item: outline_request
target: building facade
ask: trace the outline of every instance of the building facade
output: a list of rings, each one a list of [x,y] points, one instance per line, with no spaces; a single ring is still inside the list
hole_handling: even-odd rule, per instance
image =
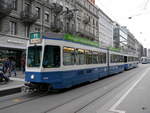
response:
[[[88,0],[76,0],[76,9],[78,9],[79,10],[76,16],[76,33],[93,41],[99,42],[99,30],[97,29],[99,29],[98,25],[99,27],[98,23],[99,19],[98,14],[98,7],[97,7]]]
[[[93,3],[94,4],[95,4],[95,0],[89,0],[89,2]]]
[[[0,0],[0,49],[0,61],[5,58],[8,57],[13,57],[16,61],[18,69],[20,66],[21,68],[20,60],[25,57],[25,52],[28,39],[30,32],[45,32],[68,33],[78,35],[93,41],[99,41],[98,32],[98,17],[97,15],[98,9],[91,1],[87,0]]]
[[[119,24],[115,23],[114,26],[114,32],[113,39],[114,45],[113,43],[114,47],[113,45],[114,48],[119,48],[121,52],[126,53],[128,53],[128,42],[127,44],[128,40],[128,31],[126,27],[124,26],[120,26]]]
[[[135,39],[134,35],[129,31],[128,32],[128,41],[127,39],[128,45],[128,53],[131,54],[136,54],[136,50]]]
[[[150,57],[150,49],[148,49],[148,50],[147,53],[148,51],[147,57]]]
[[[143,57],[147,57],[147,48],[144,48],[143,55]]]
[[[106,47],[104,48],[113,47],[113,22],[100,8],[99,11],[99,37],[100,47]]]

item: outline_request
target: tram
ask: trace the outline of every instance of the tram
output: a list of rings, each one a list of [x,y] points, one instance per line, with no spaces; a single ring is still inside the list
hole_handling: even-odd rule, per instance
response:
[[[142,65],[143,64],[147,64],[150,63],[150,58],[148,57],[142,57],[141,60]]]
[[[50,37],[42,36],[42,38],[41,42],[36,44],[32,43],[29,40],[28,44],[26,65],[25,79],[26,83],[25,84],[26,88],[28,88],[32,90],[37,89],[43,90],[60,89],[69,88],[76,85],[86,82],[91,82],[110,75],[122,72],[125,70],[136,67],[135,63],[136,57],[132,56],[134,58],[130,59],[131,56],[127,56],[127,55],[105,49],[92,46],[74,42],[65,40],[62,39],[64,38],[56,37]],[[131,68],[130,64],[132,64]]]

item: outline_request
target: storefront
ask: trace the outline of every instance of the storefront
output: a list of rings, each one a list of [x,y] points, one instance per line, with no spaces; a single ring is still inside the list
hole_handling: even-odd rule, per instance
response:
[[[25,54],[27,42],[27,39],[22,38],[18,37],[9,36],[9,35],[0,34],[0,63],[2,63],[5,59],[9,58],[13,58],[14,61],[15,59],[16,65],[17,70],[20,70],[21,68],[21,61],[24,57],[25,59]]]
[[[7,58],[13,58],[16,63],[16,67],[18,71],[19,70],[21,69],[21,59],[24,58],[25,58],[25,50],[18,49],[6,48],[0,48],[0,59],[1,63]]]

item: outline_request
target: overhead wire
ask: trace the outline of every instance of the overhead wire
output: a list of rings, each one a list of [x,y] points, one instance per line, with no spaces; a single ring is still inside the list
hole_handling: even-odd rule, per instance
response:
[[[146,10],[149,2],[149,0],[146,0],[146,2],[144,6],[144,10]]]

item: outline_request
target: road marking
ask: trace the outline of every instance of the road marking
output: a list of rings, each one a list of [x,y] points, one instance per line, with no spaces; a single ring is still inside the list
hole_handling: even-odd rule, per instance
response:
[[[109,111],[119,113],[126,113],[126,111],[120,110],[118,110],[116,109],[128,95],[135,87],[139,82],[143,79],[150,69],[149,67],[141,76],[128,90],[115,104],[109,109]]]

